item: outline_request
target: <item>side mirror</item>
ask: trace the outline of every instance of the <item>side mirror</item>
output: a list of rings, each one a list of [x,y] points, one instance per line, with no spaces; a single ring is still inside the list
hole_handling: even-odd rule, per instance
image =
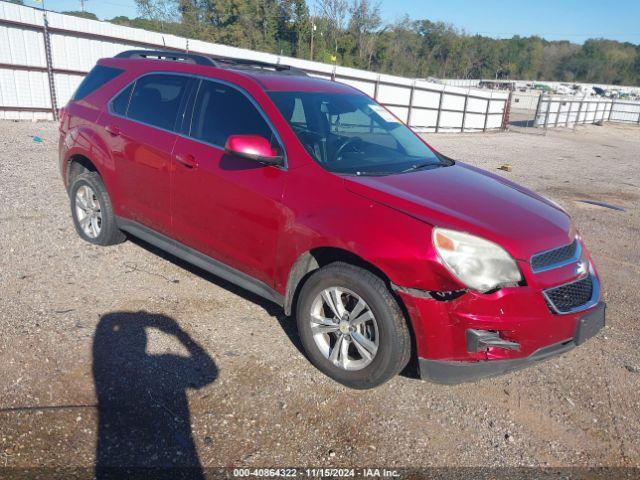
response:
[[[277,150],[272,147],[270,142],[264,137],[257,135],[230,135],[225,144],[225,151],[230,154],[243,158],[263,163],[269,165],[283,165],[284,159]]]

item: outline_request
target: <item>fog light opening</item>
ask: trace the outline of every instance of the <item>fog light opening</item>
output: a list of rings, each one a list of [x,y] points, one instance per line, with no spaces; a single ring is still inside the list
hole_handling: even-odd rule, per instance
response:
[[[489,348],[502,348],[502,349],[519,351],[521,347],[519,343],[501,338],[499,332],[491,330],[467,329],[466,331],[467,351],[471,353],[485,351]]]

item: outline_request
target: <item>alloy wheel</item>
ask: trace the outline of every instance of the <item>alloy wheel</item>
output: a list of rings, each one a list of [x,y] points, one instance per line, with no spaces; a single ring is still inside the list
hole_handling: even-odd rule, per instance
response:
[[[89,185],[82,185],[76,190],[75,201],[75,207],[77,220],[80,227],[87,237],[94,239],[97,238],[100,233],[102,225],[102,216],[100,204],[94,191]]]
[[[377,353],[379,345],[379,336],[377,322],[368,304],[357,294],[347,289],[340,287],[331,287],[325,289],[318,294],[312,303],[310,321],[313,338],[321,353],[337,367],[351,371],[363,369],[372,362]]]

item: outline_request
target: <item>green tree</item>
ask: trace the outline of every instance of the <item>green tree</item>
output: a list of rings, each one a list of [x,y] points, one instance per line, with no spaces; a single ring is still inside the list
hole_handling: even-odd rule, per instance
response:
[[[140,18],[116,17],[110,21],[115,23],[235,46],[309,59],[313,33],[314,59],[410,77],[502,78],[536,80],[584,81],[600,83],[640,84],[640,45],[592,38],[581,45],[563,41],[548,41],[536,36],[495,39],[479,35],[469,35],[449,24],[424,19],[416,20],[406,17],[392,24],[383,24],[377,0],[310,0],[313,16],[305,0],[136,0]]]

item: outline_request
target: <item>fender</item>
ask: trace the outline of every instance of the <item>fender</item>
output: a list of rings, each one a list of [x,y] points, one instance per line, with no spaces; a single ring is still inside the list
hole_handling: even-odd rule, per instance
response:
[[[431,226],[411,216],[348,191],[343,182],[336,182],[333,174],[325,171],[317,164],[288,171],[291,177],[287,182],[282,203],[290,216],[282,231],[277,253],[275,289],[286,297],[294,294],[296,283],[306,272],[315,267],[312,252],[325,248],[337,249],[357,257],[381,272],[389,281],[398,286],[423,290],[456,290],[464,288],[440,263],[431,244]]]

